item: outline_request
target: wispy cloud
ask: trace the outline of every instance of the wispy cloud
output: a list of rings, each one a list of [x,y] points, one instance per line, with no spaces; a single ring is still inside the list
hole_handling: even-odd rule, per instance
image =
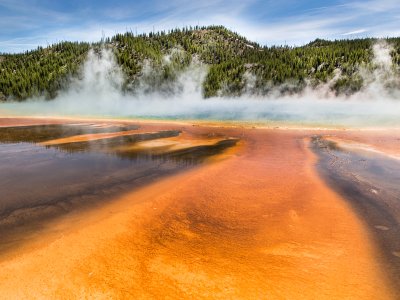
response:
[[[351,32],[347,32],[340,34],[343,36],[355,35],[367,32],[369,30],[365,29],[357,29],[359,30],[349,31]]]
[[[357,36],[375,36],[379,37],[400,35],[399,21],[400,7],[398,0],[383,0],[351,1],[337,0],[331,1],[323,0],[317,3],[313,1],[272,1],[252,0],[248,1],[230,0],[211,0],[195,1],[173,0],[168,1],[156,0],[139,0],[135,1],[119,0],[110,3],[103,1],[88,0],[77,2],[12,0],[0,0],[0,52],[16,52],[63,40],[97,41],[104,35],[108,36],[128,30],[133,30],[140,33],[154,30],[163,30],[192,25],[223,25],[238,32],[243,35],[262,44],[275,44],[302,45],[316,38],[336,39]]]

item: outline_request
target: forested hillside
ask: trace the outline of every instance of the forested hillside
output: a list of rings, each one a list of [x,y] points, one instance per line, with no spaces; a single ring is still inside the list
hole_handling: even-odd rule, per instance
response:
[[[0,54],[0,101],[23,100],[31,97],[42,96],[52,100],[60,90],[67,88],[71,79],[80,76],[81,67],[86,58],[88,51],[92,48],[98,52],[102,47],[111,48],[126,77],[123,88],[126,93],[134,92],[141,80],[149,81],[147,93],[160,88],[164,83],[175,80],[181,71],[192,64],[204,64],[209,67],[203,85],[203,97],[231,95],[240,95],[244,93],[267,94],[273,90],[277,90],[282,94],[300,92],[306,85],[315,86],[328,82],[336,75],[335,80],[329,87],[338,94],[350,94],[361,89],[364,83],[359,70],[374,70],[372,46],[379,41],[375,39],[363,39],[334,41],[316,40],[302,47],[263,47],[220,26],[179,29],[170,31],[138,35],[129,32],[115,36],[94,44],[65,42],[19,54]],[[400,38],[389,38],[384,41],[392,47],[390,53],[393,63],[393,73],[398,72],[400,64]],[[153,72],[145,72],[149,66]]]

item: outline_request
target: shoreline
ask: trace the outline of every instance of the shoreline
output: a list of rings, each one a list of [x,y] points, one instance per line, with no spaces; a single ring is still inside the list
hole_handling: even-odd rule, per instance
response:
[[[292,130],[339,131],[385,131],[389,130],[400,131],[400,126],[394,126],[390,125],[384,126],[355,126],[335,124],[336,125],[312,124],[299,124],[295,122],[279,121],[262,121],[240,120],[218,120],[196,119],[190,119],[184,120],[180,119],[136,118],[123,117],[119,118],[115,118],[107,116],[84,116],[42,115],[33,116],[27,115],[3,115],[0,111],[0,119],[44,120],[52,122],[75,121],[100,122],[131,123],[156,124],[168,124],[194,126],[215,127],[219,128],[223,127],[234,128],[257,129]]]

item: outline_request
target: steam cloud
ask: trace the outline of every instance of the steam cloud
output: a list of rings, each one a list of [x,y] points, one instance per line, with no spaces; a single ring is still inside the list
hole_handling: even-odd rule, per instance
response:
[[[292,122],[298,124],[319,125],[368,126],[400,125],[400,91],[394,87],[399,86],[399,79],[393,70],[392,61],[390,54],[391,48],[388,44],[381,42],[373,46],[375,70],[371,71],[366,69],[361,69],[360,74],[366,84],[364,89],[348,97],[335,95],[328,87],[341,75],[337,73],[330,83],[314,88],[307,88],[299,95],[284,96],[272,93],[264,97],[248,94],[234,98],[225,98],[217,97],[209,99],[202,99],[202,83],[207,73],[207,67],[196,61],[183,71],[169,88],[174,93],[165,93],[161,91],[148,92],[148,87],[145,83],[140,84],[134,95],[121,92],[124,80],[123,73],[117,63],[111,50],[103,49],[98,55],[91,50],[84,65],[81,79],[75,79],[67,91],[62,92],[55,100],[32,99],[24,103],[8,103],[0,105],[0,109],[10,112],[34,115],[82,116],[144,118],[185,119],[234,120],[270,122]],[[256,78],[248,72],[245,76],[247,84],[246,90],[251,90]],[[145,65],[143,69],[145,74],[153,71],[149,65]],[[164,63],[169,64],[169,57],[165,57]]]

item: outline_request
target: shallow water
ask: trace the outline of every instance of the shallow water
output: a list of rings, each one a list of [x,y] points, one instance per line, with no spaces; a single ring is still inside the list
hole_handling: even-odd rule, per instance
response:
[[[179,150],[167,150],[154,152],[152,148],[131,148],[130,146],[142,141],[178,137],[181,132],[176,130],[166,130],[155,132],[140,132],[127,135],[88,141],[46,145],[41,143],[51,140],[84,134],[103,133],[138,129],[138,126],[117,126],[97,127],[92,124],[79,124],[77,125],[46,125],[0,128],[0,230],[2,237],[0,244],[0,251],[15,246],[15,242],[20,240],[16,235],[35,231],[43,227],[47,220],[63,215],[78,208],[86,208],[95,203],[109,199],[116,195],[153,181],[158,178],[194,167],[208,157],[216,154],[236,144],[236,140],[222,140],[212,145],[199,145]]]
[[[81,124],[75,124],[57,124],[41,125],[27,126],[5,127],[0,128],[0,143],[7,143],[26,142],[37,143],[49,140],[78,135],[86,134],[107,133],[132,130],[136,130],[140,127],[136,125],[131,125],[127,126],[123,125],[99,126],[93,123]]]
[[[399,290],[398,281],[400,277],[400,166],[399,160],[383,154],[357,148],[352,149],[344,147],[340,144],[321,137],[313,137],[313,148],[320,158],[318,166],[319,171],[331,186],[346,198],[365,223],[369,227],[373,237],[379,247],[380,255],[386,271],[390,275],[396,289]]]

